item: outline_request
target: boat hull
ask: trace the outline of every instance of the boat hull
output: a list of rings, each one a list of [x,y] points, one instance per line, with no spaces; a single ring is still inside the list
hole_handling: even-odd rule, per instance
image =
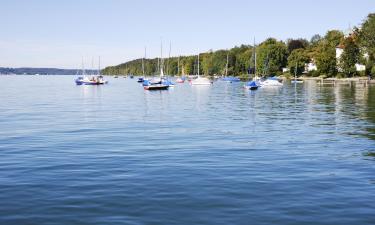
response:
[[[154,90],[166,90],[170,87],[167,85],[147,85],[149,86],[144,86],[145,91],[146,90],[151,90],[149,91]]]

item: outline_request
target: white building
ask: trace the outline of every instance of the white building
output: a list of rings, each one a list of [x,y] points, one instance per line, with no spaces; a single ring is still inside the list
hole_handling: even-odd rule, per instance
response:
[[[312,60],[312,61],[305,65],[305,69],[307,72],[316,71],[317,69],[317,67],[314,60]]]

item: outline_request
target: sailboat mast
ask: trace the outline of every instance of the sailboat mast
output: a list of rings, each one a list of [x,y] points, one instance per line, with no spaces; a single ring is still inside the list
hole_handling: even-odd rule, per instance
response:
[[[199,77],[200,74],[200,72],[199,69],[200,71],[199,66],[200,63],[199,60],[200,62],[199,57],[199,52],[198,54],[198,63],[197,68],[198,66],[198,72],[197,70],[198,74]]]
[[[253,46],[254,52],[254,77],[256,76],[256,72],[257,64],[256,66],[257,62],[257,56],[256,51],[255,36],[254,38],[254,42]]]
[[[170,43],[169,50],[169,54],[167,64],[166,73],[168,77],[169,71],[170,58],[171,56],[170,57],[171,54],[171,41]]]
[[[156,69],[156,73],[155,74],[159,73],[157,72],[160,71],[160,59],[158,58],[157,68]]]
[[[163,54],[163,48],[162,39],[161,41],[161,52],[160,67],[160,76],[163,76],[163,69],[164,65]]]
[[[225,72],[227,78],[228,75],[228,68],[229,58],[229,54],[227,50],[227,57],[226,68]]]
[[[144,56],[144,60],[146,60],[147,56],[147,49],[145,46],[144,51],[145,49]],[[143,66],[143,76],[145,76],[145,63]]]
[[[85,77],[86,76],[84,66],[84,61],[82,56],[82,75]]]
[[[142,68],[143,78],[145,75],[145,69],[144,62],[146,55],[146,46],[145,49],[145,54],[143,58],[142,59]]]
[[[90,74],[92,75],[96,75],[94,73],[94,57],[92,57],[92,61],[91,64],[92,62]]]
[[[98,74],[100,77],[101,73],[100,62],[100,57],[99,55],[98,62]]]
[[[177,71],[177,75],[179,75],[180,67],[180,55],[178,58],[178,63],[177,68],[178,66]]]

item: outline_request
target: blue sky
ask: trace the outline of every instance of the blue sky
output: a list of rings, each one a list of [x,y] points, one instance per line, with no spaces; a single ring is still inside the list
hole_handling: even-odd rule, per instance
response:
[[[259,43],[269,37],[273,37],[283,40],[290,38],[305,38],[310,39],[313,34],[323,34],[330,29],[337,29],[344,30],[351,26],[359,25],[370,12],[375,12],[375,0],[285,0],[281,1],[273,0],[266,1],[238,0],[190,0],[186,1],[170,0],[136,0],[132,1],[116,0],[0,0],[1,23],[0,30],[0,67],[43,67],[76,68],[80,67],[82,56],[86,65],[91,65],[92,57],[101,56],[103,66],[114,65],[133,59],[142,57],[146,45],[148,57],[156,57],[160,55],[160,40],[163,39],[164,53],[168,53],[170,41],[172,45],[172,55],[188,55],[210,50],[230,48],[236,45],[245,44],[252,44],[254,36]]]

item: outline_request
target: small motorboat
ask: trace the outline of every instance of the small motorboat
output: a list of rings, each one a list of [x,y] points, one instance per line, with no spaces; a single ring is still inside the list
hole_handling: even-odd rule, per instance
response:
[[[248,82],[248,83],[244,85],[244,88],[248,90],[257,90],[259,88],[259,84],[255,81],[252,81]]]

